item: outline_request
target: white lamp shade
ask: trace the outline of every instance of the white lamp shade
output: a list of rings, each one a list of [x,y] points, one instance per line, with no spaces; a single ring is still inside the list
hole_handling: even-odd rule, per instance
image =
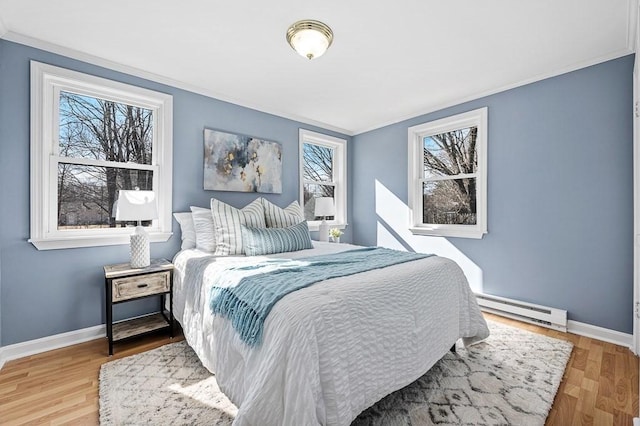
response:
[[[155,198],[155,194],[153,191],[133,190],[120,190],[118,199],[116,203],[116,212],[115,217],[117,221],[135,221],[152,220],[158,218],[158,213]]]
[[[336,211],[335,209],[334,200],[332,197],[319,197],[315,199],[315,208],[314,213],[316,217],[334,216]]]

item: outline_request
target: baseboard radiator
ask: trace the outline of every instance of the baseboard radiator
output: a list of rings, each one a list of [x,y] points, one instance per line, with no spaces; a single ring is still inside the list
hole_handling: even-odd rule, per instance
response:
[[[538,325],[565,332],[567,331],[567,311],[565,310],[538,305],[501,297],[480,293],[476,293],[476,297],[481,310],[502,316]]]

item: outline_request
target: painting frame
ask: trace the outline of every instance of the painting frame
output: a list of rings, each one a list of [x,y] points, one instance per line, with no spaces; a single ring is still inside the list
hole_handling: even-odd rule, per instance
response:
[[[205,128],[203,134],[203,152],[204,156],[203,167],[203,190],[267,193],[282,194],[282,147],[280,143],[246,135],[213,129]]]

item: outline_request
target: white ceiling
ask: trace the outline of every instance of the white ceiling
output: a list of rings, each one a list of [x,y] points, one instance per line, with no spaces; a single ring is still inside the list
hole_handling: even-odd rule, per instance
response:
[[[399,0],[395,1],[349,0],[302,1],[298,0],[181,0],[56,0],[0,0],[0,37],[24,43],[177,86],[256,109],[351,134],[358,133],[495,92],[628,54],[634,50],[635,0]],[[325,55],[311,62],[296,54],[285,41],[287,26],[300,19],[322,20],[334,30],[334,43]]]

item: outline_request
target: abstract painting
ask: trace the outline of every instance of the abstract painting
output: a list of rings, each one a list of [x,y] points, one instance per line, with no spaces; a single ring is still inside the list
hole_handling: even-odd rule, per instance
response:
[[[268,193],[282,193],[282,147],[280,143],[267,141],[248,136],[223,132],[209,129],[204,129],[204,190],[211,190]]]

